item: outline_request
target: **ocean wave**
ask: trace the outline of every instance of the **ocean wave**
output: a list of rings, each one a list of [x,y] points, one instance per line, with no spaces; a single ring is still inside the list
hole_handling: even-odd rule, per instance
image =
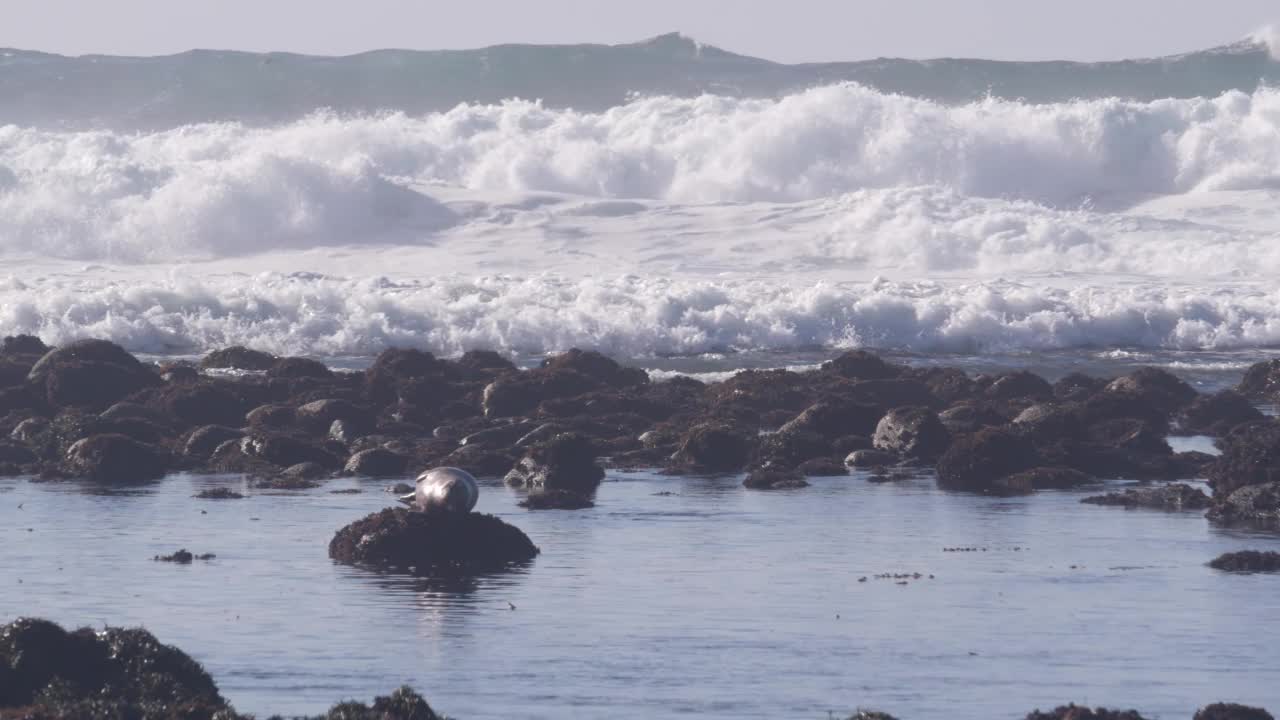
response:
[[[598,349],[618,356],[691,355],[725,351],[863,347],[924,352],[966,353],[1111,347],[1146,349],[1218,350],[1280,346],[1280,293],[1243,286],[1204,289],[1163,284],[1062,288],[1011,282],[938,283],[926,282],[817,283],[809,286],[769,281],[684,281],[662,278],[489,277],[398,282],[383,278],[348,279],[303,273],[198,278],[176,271],[167,278],[140,277],[108,281],[52,275],[35,280],[0,279],[0,325],[8,333],[35,333],[51,344],[87,336],[111,338],[133,351],[162,354],[194,353],[237,343],[279,353],[325,356],[368,356],[390,346],[415,346],[448,355],[474,348],[490,348],[517,355],[539,354],[577,347]]]
[[[812,89],[777,100],[648,98],[597,114],[556,110],[525,101],[465,106],[419,118],[398,114],[352,117],[324,114],[268,129],[230,123],[197,125],[157,133],[58,132],[11,126],[0,128],[0,254],[32,254],[63,258],[150,261],[232,256],[267,250],[347,245],[423,243],[469,218],[431,198],[430,187],[460,188],[477,193],[557,193],[611,201],[582,208],[583,216],[605,218],[636,213],[636,200],[672,204],[809,202],[874,190],[929,186],[963,197],[1024,204],[1028,216],[1054,211],[1111,211],[1152,195],[1189,195],[1217,191],[1268,190],[1280,187],[1280,91],[1233,92],[1216,98],[1138,102],[1111,99],[1040,105],[997,100],[954,106],[843,85]],[[1070,236],[1044,238],[1051,246],[1074,243]]]

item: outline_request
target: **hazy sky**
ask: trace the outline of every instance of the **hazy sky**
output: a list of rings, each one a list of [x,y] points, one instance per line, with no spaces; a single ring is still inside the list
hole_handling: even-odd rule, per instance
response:
[[[1277,0],[849,0],[21,0],[0,0],[0,45],[62,53],[163,54],[194,48],[281,50],[322,54],[344,54],[377,48],[467,48],[499,43],[627,42],[675,30],[729,50],[785,61],[856,59],[878,56],[1105,59],[1175,53],[1231,42],[1280,17]]]

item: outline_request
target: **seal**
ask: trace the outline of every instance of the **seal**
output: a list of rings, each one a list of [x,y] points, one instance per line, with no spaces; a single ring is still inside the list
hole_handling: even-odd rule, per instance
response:
[[[411,506],[414,510],[422,512],[439,512],[468,513],[477,503],[479,491],[477,481],[469,472],[453,467],[444,467],[429,470],[418,476],[414,493],[400,497],[399,501]]]

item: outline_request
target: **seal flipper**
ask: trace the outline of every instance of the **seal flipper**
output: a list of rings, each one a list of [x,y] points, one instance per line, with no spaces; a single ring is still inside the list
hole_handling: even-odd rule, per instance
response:
[[[413,505],[416,500],[416,493],[411,493],[397,498],[398,502],[408,505]]]

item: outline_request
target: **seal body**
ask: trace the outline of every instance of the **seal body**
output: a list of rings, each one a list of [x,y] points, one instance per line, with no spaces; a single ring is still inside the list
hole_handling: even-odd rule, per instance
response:
[[[415,492],[400,498],[401,502],[411,505],[413,509],[423,512],[442,512],[465,513],[470,512],[477,502],[479,490],[477,482],[471,474],[458,468],[444,467],[426,471],[417,478]]]

